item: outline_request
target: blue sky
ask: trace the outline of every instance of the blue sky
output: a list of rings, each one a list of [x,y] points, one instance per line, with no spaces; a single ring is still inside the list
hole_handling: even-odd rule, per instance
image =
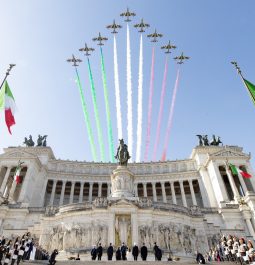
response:
[[[115,147],[118,141],[117,136],[113,70],[113,38],[105,26],[115,18],[123,27],[117,37],[118,47],[124,138],[127,142],[126,95],[126,26],[119,15],[127,6],[138,14],[132,23],[138,22],[142,18],[151,25],[148,34],[156,28],[165,35],[156,46],[155,92],[153,102],[153,122],[150,152],[152,154],[155,136],[165,56],[159,48],[170,40],[178,47],[171,57],[176,56],[183,52],[192,58],[182,67],[174,117],[174,121],[167,156],[170,160],[187,158],[197,143],[196,134],[220,135],[224,144],[244,147],[245,152],[254,154],[254,122],[255,108],[230,62],[233,58],[238,61],[246,78],[255,83],[254,23],[255,11],[255,4],[253,0],[240,1],[168,0],[142,0],[136,1],[112,0],[74,1],[60,0],[50,1],[13,0],[9,1],[1,0],[0,32],[1,36],[0,53],[0,73],[2,78],[9,63],[16,63],[17,65],[9,79],[9,84],[14,94],[18,109],[16,116],[16,126],[12,126],[13,136],[9,135],[3,119],[3,112],[0,116],[0,131],[1,135],[0,148],[21,145],[25,136],[43,134],[48,134],[48,143],[52,148],[57,158],[92,161],[92,157],[78,91],[74,80],[75,76],[74,69],[65,61],[73,53],[84,59],[78,50],[86,42],[96,48],[91,60],[92,69],[94,76],[101,123],[103,128],[105,151],[109,161],[104,99],[100,65],[99,48],[90,40],[100,32],[109,38],[104,50]],[[139,33],[132,27],[131,31],[133,103],[133,116],[134,136],[136,134]],[[160,160],[163,147],[163,141],[177,68],[175,63],[171,58],[169,65],[161,138],[157,156]],[[144,67],[143,138],[145,139],[148,99],[150,66],[152,45],[148,39],[144,40]],[[87,67],[83,62],[79,69],[97,147],[98,155],[99,151]]]

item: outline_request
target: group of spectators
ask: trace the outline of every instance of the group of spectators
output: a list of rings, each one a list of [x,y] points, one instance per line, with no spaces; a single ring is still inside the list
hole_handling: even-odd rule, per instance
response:
[[[251,240],[246,240],[242,237],[238,238],[237,236],[233,236],[229,235],[227,236],[223,236],[216,246],[210,249],[205,255],[204,260],[208,262],[215,261],[219,262],[228,261],[232,261],[238,263],[242,264],[241,265],[245,264],[249,264],[255,262],[255,250],[253,246],[253,244]],[[199,263],[203,263],[200,255],[198,259],[197,257],[197,262]]]
[[[26,260],[31,260],[29,259],[36,260],[34,259],[41,260],[48,260],[49,256],[47,252],[39,247],[34,241],[29,232],[20,237],[16,237],[13,241],[12,239],[8,239],[3,236],[0,239],[0,265],[4,264],[5,265],[13,265],[16,263],[19,265],[20,262]]]
[[[115,250],[114,249],[111,243],[109,245],[106,252],[107,254],[107,258],[108,260],[112,260],[115,252],[116,261],[117,260],[127,260],[127,252],[133,251],[132,252],[132,254],[134,261],[137,261],[139,254],[141,255],[141,259],[145,261],[147,260],[148,250],[144,242],[143,245],[139,250],[139,248],[135,242],[132,248],[132,250],[128,248],[124,242],[123,241],[122,245]],[[91,251],[91,259],[94,260],[101,260],[103,253],[103,248],[99,242],[98,246],[93,246],[92,250]],[[157,245],[155,241],[153,251],[155,256],[155,260],[156,260],[160,261],[162,257],[162,251]]]

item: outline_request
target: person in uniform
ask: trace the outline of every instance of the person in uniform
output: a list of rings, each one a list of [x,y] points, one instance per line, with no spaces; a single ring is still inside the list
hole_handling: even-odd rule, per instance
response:
[[[121,249],[119,246],[116,252],[116,260],[121,260]]]
[[[92,250],[91,251],[91,256],[92,260],[96,260],[97,255],[97,251],[96,246],[93,246]]]
[[[127,247],[123,241],[121,248],[121,254],[122,260],[127,260],[126,256],[127,248]]]

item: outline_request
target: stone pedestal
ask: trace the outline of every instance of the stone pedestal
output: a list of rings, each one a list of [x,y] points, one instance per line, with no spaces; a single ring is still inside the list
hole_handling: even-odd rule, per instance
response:
[[[127,199],[135,198],[134,189],[134,184],[133,186],[134,180],[134,176],[130,170],[125,166],[118,166],[113,172],[111,176],[112,190],[110,198],[129,198]]]

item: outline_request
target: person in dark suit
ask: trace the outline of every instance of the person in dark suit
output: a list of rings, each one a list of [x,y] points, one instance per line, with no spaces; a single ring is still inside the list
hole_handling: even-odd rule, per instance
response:
[[[107,250],[107,252],[108,260],[112,260],[113,254],[113,247],[111,242]]]
[[[145,243],[143,243],[143,246],[141,248],[141,257],[143,261],[146,261],[148,253],[147,246],[146,248]]]
[[[127,247],[124,243],[123,241],[121,248],[121,252],[122,260],[127,260],[126,256],[127,248]]]
[[[101,243],[99,243],[99,245],[97,249],[97,254],[98,260],[102,260],[101,259],[103,253],[103,249],[101,245]]]
[[[119,246],[116,252],[116,260],[121,260],[121,250]]]
[[[136,244],[135,242],[134,245],[132,249],[132,254],[134,258],[135,261],[137,261],[137,258],[139,254],[139,249],[137,245]]]
[[[92,260],[96,260],[97,254],[97,250],[95,246],[94,245],[91,251],[91,256]]]
[[[198,252],[197,253],[196,260],[198,264],[205,264],[205,260],[202,254]]]
[[[158,260],[157,255],[159,247],[157,245],[155,241],[154,245],[153,250],[155,258],[155,260]]]
[[[49,264],[51,265],[55,265],[56,261],[56,256],[58,255],[58,251],[56,248],[52,253],[50,259],[49,260]]]

